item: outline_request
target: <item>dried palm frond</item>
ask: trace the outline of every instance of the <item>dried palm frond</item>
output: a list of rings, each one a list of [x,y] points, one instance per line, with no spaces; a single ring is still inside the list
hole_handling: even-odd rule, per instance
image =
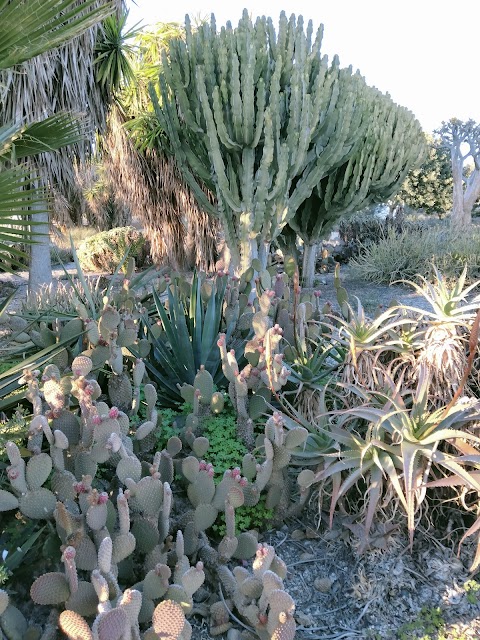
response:
[[[117,107],[110,113],[104,145],[108,152],[104,157],[105,168],[111,182],[115,187],[116,199],[122,199],[130,209],[133,216],[139,218],[143,224],[145,233],[151,244],[152,259],[158,264],[166,261],[177,268],[190,268],[194,266],[204,270],[212,270],[216,257],[215,250],[217,242],[218,224],[199,208],[191,192],[183,180],[180,171],[173,158],[154,149],[149,149],[141,153],[126,133],[124,126],[125,119]]]

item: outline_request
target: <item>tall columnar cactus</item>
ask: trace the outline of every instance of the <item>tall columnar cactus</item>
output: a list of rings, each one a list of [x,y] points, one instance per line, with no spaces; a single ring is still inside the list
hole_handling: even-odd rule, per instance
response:
[[[289,220],[288,227],[301,237],[305,244],[303,267],[304,286],[313,287],[314,273],[317,245],[321,239],[326,237],[340,217],[360,210],[373,203],[384,202],[397,192],[410,170],[421,163],[426,152],[426,145],[420,124],[409,110],[394,103],[388,95],[384,95],[374,88],[368,88],[366,95],[370,119],[368,128],[361,133],[355,150],[346,161],[320,180],[309,197],[302,202],[296,209],[295,215]]]
[[[214,19],[193,32],[187,16],[185,41],[172,39],[168,51],[164,53],[160,81],[161,99],[151,90],[154,106],[187,179],[206,208],[221,221],[233,261],[241,264],[240,272],[244,272],[257,255],[265,267],[267,248],[320,181],[348,160],[357,148],[371,117],[367,104],[367,87],[362,77],[348,69],[341,69],[336,55],[331,63],[321,53],[322,25],[313,39],[312,22],[304,29],[303,17],[288,19],[282,11],[277,34],[270,18],[258,18],[253,25],[246,10],[236,29],[229,24],[218,32]],[[217,195],[217,209],[207,202],[196,180],[203,182]]]

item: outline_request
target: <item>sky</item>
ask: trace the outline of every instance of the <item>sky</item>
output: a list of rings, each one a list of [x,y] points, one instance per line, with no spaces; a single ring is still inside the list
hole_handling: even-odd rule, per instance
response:
[[[426,132],[431,132],[452,117],[480,121],[480,40],[479,36],[480,0],[399,0],[284,0],[280,2],[273,0],[174,0],[167,2],[152,0],[128,0],[130,11],[130,25],[142,20],[145,25],[160,22],[183,22],[186,13],[193,17],[207,17],[214,12],[218,27],[229,20],[236,25],[245,7],[253,17],[260,15],[271,16],[275,24],[282,9],[289,15],[293,13],[312,20],[315,28],[322,22],[325,28],[322,52],[330,57],[338,53],[342,67],[351,65],[360,71],[368,83],[389,94],[395,102],[410,109],[416,115]]]

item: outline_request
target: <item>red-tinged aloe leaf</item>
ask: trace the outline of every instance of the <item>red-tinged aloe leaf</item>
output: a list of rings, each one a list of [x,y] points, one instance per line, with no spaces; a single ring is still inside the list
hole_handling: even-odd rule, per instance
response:
[[[464,480],[467,486],[479,492],[480,492],[480,484],[475,477],[472,476],[472,473],[466,470],[453,459],[445,454],[437,452],[433,457],[434,462],[451,471]]]
[[[405,496],[394,464],[391,458],[386,454],[381,454],[380,458],[382,467],[389,478],[391,483],[395,490],[402,504],[406,511],[408,511],[407,501]]]
[[[399,445],[390,445],[386,443],[381,440],[375,439],[371,439],[371,443],[375,448],[380,449],[387,452],[397,456],[401,455]]]
[[[382,469],[375,465],[370,471],[370,482],[367,490],[368,500],[368,506],[365,521],[365,537],[368,538],[368,537],[377,508],[378,503],[383,491],[383,478]]]
[[[362,478],[370,471],[374,464],[373,460],[369,460],[361,467],[354,471],[344,480],[338,493],[337,500],[344,496],[350,488],[354,486],[359,479]]]
[[[451,429],[441,429],[424,438],[420,440],[422,446],[425,446],[433,444],[442,440],[455,439],[467,439],[480,444],[480,438],[472,434],[457,430]]]
[[[414,524],[415,502],[415,493],[414,479],[417,474],[418,468],[415,463],[416,458],[420,451],[418,445],[410,443],[404,440],[401,445],[403,457],[404,477],[405,492],[407,507],[407,518],[410,548],[413,548]]]
[[[480,531],[480,516],[474,523],[464,534],[459,542],[459,552],[462,545],[467,538],[470,537]],[[475,555],[474,564],[477,562],[477,567],[478,563],[478,559],[479,551],[477,545],[477,550]],[[470,571],[474,570],[470,568]]]
[[[475,572],[478,567],[480,563],[480,536],[477,542],[477,543],[475,555],[472,563],[470,567],[469,568],[469,572]]]
[[[333,518],[335,510],[335,507],[339,498],[339,492],[341,484],[341,474],[337,472],[332,478],[332,491],[330,508],[329,519],[329,526],[331,530],[333,523]]]
[[[336,474],[346,470],[354,468],[359,466],[360,456],[355,459],[343,460],[334,463],[318,473],[318,477],[319,481],[324,480]]]
[[[466,486],[470,484],[463,479],[456,475],[452,475],[428,482],[425,486],[428,488],[445,487],[462,486]],[[474,475],[476,480],[478,477],[478,481],[480,484],[480,472],[470,472],[470,475]]]
[[[463,454],[469,456],[475,456],[480,455],[480,451],[466,442],[462,440],[456,439],[452,444]]]

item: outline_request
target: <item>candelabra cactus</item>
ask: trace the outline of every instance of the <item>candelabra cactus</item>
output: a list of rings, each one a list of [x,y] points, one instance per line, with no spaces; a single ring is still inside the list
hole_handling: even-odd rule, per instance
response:
[[[350,186],[358,179],[358,164],[369,178],[372,171],[371,155],[365,151],[374,130],[373,147],[389,170],[398,164],[401,172],[407,163],[391,159],[378,132],[383,121],[395,132],[396,122],[401,120],[388,96],[376,98],[377,92],[369,88],[359,74],[352,74],[352,68],[341,69],[336,55],[331,62],[321,52],[323,25],[313,40],[311,22],[304,32],[303,17],[288,19],[282,11],[277,35],[270,18],[257,18],[254,25],[245,11],[236,29],[228,25],[217,32],[215,19],[193,31],[187,17],[185,41],[172,39],[163,56],[160,80],[161,101],[152,89],[151,96],[156,110],[187,179],[209,212],[220,219],[232,257],[244,273],[257,255],[265,269],[267,248],[315,189],[325,179],[335,185],[333,196],[342,189],[342,180]],[[417,150],[422,137],[419,123],[408,113],[405,129],[409,142],[400,146],[403,151],[409,144]],[[214,208],[200,192],[200,180],[216,193],[218,206]],[[323,200],[332,199],[332,186],[321,192]]]

